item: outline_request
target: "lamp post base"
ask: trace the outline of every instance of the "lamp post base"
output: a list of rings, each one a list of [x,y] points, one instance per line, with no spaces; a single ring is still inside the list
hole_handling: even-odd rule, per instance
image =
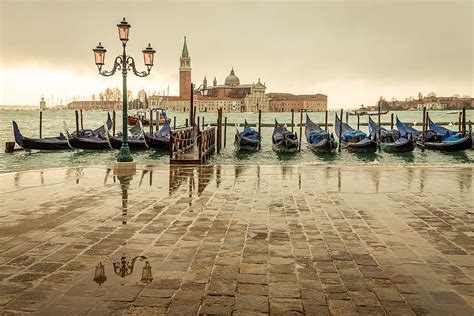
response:
[[[122,145],[118,156],[117,158],[117,162],[133,162],[133,158],[132,157],[129,149],[128,144],[126,146]]]

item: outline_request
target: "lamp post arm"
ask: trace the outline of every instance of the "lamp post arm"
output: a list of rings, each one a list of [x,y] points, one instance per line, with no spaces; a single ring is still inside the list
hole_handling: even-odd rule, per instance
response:
[[[112,71],[102,70],[102,66],[98,66],[99,72],[100,75],[105,76],[110,76],[114,75],[117,70],[121,70],[122,68],[123,59],[122,56],[117,56],[115,59]]]
[[[139,77],[145,77],[149,75],[151,70],[151,66],[148,66],[146,71],[137,71],[135,63],[134,58],[130,56],[128,56],[127,55],[126,60],[127,69],[133,71],[134,74]]]

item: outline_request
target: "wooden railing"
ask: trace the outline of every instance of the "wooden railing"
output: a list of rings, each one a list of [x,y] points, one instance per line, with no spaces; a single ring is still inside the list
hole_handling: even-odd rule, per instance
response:
[[[182,154],[194,147],[194,143],[195,139],[193,136],[193,128],[191,127],[179,128],[181,129],[172,130],[170,136],[170,159],[172,160],[177,159],[178,155]]]
[[[199,157],[201,164],[204,163],[215,153],[216,149],[216,129],[214,128],[208,128],[204,130],[199,132],[198,137],[199,153]]]
[[[208,128],[201,131],[197,131],[197,135],[193,136],[193,127],[188,127],[184,128],[178,129],[172,131],[170,137],[170,164],[204,164],[216,151],[216,127]]]

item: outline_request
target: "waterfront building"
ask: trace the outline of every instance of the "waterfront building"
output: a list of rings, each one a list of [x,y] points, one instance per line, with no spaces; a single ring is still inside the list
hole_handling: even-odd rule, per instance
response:
[[[268,93],[269,101],[269,111],[276,112],[288,112],[292,110],[296,111],[303,110],[312,112],[327,111],[327,96],[322,94],[304,95],[297,95],[286,93]]]
[[[73,101],[69,103],[68,102],[67,108],[70,109],[74,110],[78,109],[91,110],[120,110],[122,107],[122,103],[119,99],[118,101]]]
[[[224,80],[222,84],[218,84],[217,78],[215,76],[211,85],[208,85],[207,76],[205,76],[200,86],[193,91],[194,106],[198,112],[215,112],[221,108],[226,112],[256,112],[260,110],[264,112],[277,111],[287,111],[305,109],[309,111],[325,111],[327,108],[327,96],[321,94],[307,95],[296,95],[285,93],[276,93],[266,94],[266,85],[258,78],[257,82],[249,83],[242,83],[232,67],[229,74]],[[190,107],[191,85],[191,59],[185,37],[181,55],[179,61],[179,96],[150,96],[148,99],[150,107],[161,107],[174,112],[188,112]]]
[[[388,102],[388,110],[420,110],[424,108],[431,110],[459,110],[464,107],[467,109],[474,109],[474,98],[467,96],[438,97],[434,95],[424,97],[420,94],[418,99],[408,98],[404,101],[394,100]]]

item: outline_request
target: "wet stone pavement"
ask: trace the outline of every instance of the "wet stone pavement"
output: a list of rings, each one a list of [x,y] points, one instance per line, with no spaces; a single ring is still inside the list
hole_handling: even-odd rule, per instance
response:
[[[474,197],[472,167],[383,166],[210,166],[197,167],[142,166],[134,175],[114,174],[113,170],[99,167],[42,170],[0,175],[0,312],[5,315],[34,313],[44,315],[86,314],[91,315],[197,315],[257,315],[262,314],[285,315],[305,314],[310,315],[474,315]]]

